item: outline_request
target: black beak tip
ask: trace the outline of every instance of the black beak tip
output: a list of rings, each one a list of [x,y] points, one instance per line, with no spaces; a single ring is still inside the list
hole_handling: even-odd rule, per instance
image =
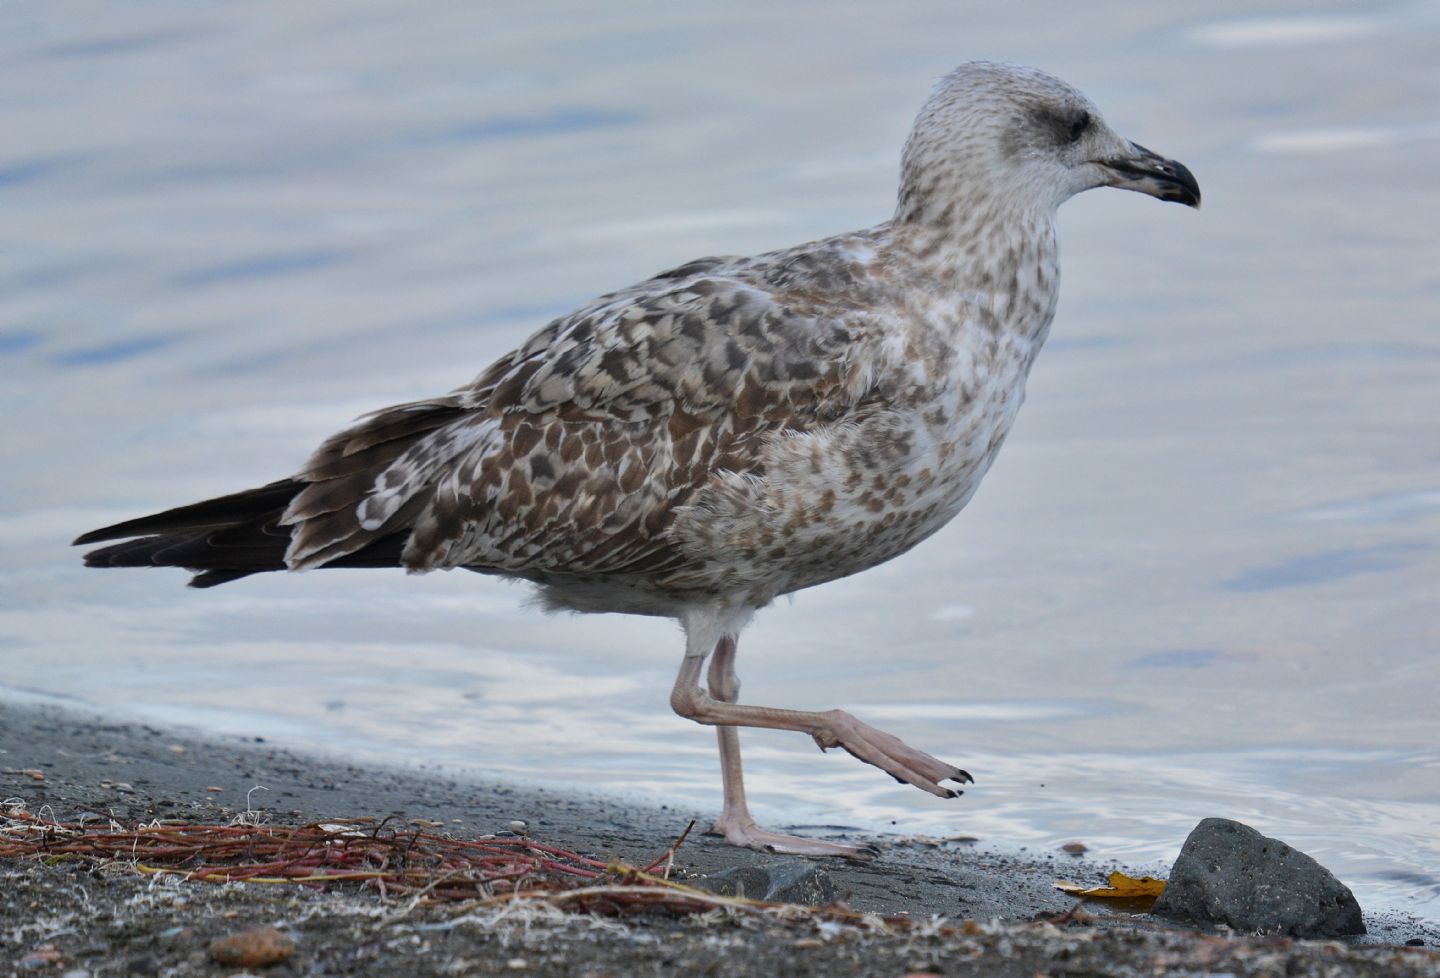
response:
[[[1189,168],[1177,161],[1165,158],[1137,144],[1133,144],[1134,155],[1106,161],[1102,163],[1112,177],[1109,185],[1140,191],[1162,200],[1180,203],[1198,209],[1201,202],[1201,192],[1198,182]]]
[[[1175,192],[1173,196],[1167,196],[1165,199],[1181,203],[1198,210],[1201,205],[1202,196],[1198,182],[1192,173],[1187,167],[1180,163],[1171,161],[1175,172],[1174,176]]]

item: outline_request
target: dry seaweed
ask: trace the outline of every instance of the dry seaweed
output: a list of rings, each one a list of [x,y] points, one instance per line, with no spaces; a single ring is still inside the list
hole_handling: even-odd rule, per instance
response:
[[[229,824],[198,824],[166,820],[126,827],[111,819],[103,823],[59,822],[12,805],[0,812],[0,857],[38,859],[50,864],[65,860],[124,866],[146,875],[176,875],[197,882],[297,885],[320,889],[341,885],[373,889],[383,897],[411,897],[429,903],[565,894],[566,904],[619,912],[633,905],[656,905],[645,890],[668,890],[670,883],[656,872],[668,867],[689,829],[650,865],[638,869],[613,860],[605,861],[525,837],[489,837],[462,839],[385,820],[349,819],[294,826],[272,826],[241,818]]]

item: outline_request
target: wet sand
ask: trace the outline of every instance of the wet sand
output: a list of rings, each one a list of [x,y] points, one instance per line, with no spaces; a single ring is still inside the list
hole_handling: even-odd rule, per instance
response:
[[[1115,864],[1090,862],[1060,853],[1005,851],[1002,839],[967,843],[864,836],[880,853],[871,863],[823,861],[839,896],[851,910],[951,921],[894,933],[829,925],[801,916],[792,921],[719,914],[679,920],[655,916],[603,921],[541,909],[479,913],[460,904],[401,911],[373,893],[318,893],[292,888],[155,881],[124,869],[9,861],[0,864],[0,960],[24,974],[218,973],[204,956],[209,940],[252,924],[273,924],[297,939],[296,953],[266,974],[485,974],[628,975],[679,972],[717,975],[772,974],[1147,974],[1162,966],[1244,974],[1440,975],[1440,927],[1393,913],[1366,913],[1370,935],[1357,945],[1206,937],[1092,904],[1067,917],[1076,902],[1053,888],[1056,879],[1100,880]],[[5,702],[0,711],[0,796],[67,821],[91,812],[129,823],[157,818],[223,823],[249,808],[282,825],[361,816],[439,822],[459,838],[506,832],[513,819],[526,821],[531,837],[577,851],[644,865],[664,851],[694,817],[702,827],[715,813],[622,803],[569,790],[521,787],[445,772],[358,766],[337,758],[307,756],[261,742],[220,739],[106,719],[73,708]],[[693,875],[785,858],[734,849],[696,831],[677,852],[676,870]],[[813,830],[813,834],[855,841],[854,834]]]

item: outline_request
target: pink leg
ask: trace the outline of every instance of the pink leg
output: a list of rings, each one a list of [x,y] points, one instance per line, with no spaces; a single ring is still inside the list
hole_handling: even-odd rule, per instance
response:
[[[749,812],[744,787],[738,732],[735,726],[722,725],[717,727],[724,792],[724,808],[712,831],[725,837],[728,843],[744,847],[787,854],[868,858],[871,852],[859,847],[774,833],[761,829]],[[725,635],[716,644],[707,679],[710,697],[719,702],[734,703],[738,694],[739,684],[734,665],[737,641],[735,636]]]
[[[969,774],[909,746],[893,736],[861,722],[843,711],[810,712],[741,705],[734,701],[739,692],[733,666],[737,629],[716,629],[710,621],[697,615],[694,625],[687,621],[687,652],[670,699],[677,714],[718,728],[726,806],[715,828],[732,843],[756,848],[815,855],[861,855],[859,849],[769,833],[757,828],[746,807],[736,726],[749,726],[801,731],[810,734],[822,750],[838,746],[861,760],[881,768],[901,782],[912,784],[940,797],[954,797],[959,791],[940,785],[940,781],[971,782]],[[715,657],[708,677],[709,693],[699,687],[700,672],[713,641]]]

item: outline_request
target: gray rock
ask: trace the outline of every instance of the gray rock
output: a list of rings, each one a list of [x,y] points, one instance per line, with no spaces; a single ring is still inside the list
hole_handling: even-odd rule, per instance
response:
[[[1202,820],[1186,839],[1163,893],[1153,906],[1153,914],[1187,923],[1213,926],[1223,924],[1242,932],[1266,932],[1301,938],[1339,937],[1366,933],[1360,908],[1351,891],[1311,857],[1238,822],[1220,818]]]
[[[690,881],[690,885],[718,895],[742,897],[770,902],[812,905],[823,905],[835,902],[835,888],[828,873],[804,861],[788,861],[769,864],[730,867]]]

